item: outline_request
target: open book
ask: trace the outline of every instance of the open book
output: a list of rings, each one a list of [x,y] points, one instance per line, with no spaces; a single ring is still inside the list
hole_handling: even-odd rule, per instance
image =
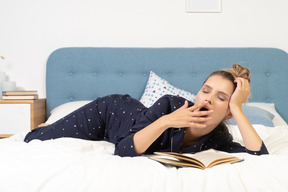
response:
[[[241,159],[228,153],[223,152],[212,149],[209,150],[200,152],[193,154],[189,154],[187,153],[183,154],[171,152],[155,152],[154,155],[149,156],[149,158],[160,162],[164,164],[167,164],[179,167],[193,167],[203,169],[212,167],[218,165],[232,163],[243,161],[243,159]]]

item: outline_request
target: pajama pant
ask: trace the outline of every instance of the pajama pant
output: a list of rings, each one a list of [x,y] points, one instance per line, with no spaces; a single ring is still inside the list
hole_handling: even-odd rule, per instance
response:
[[[37,128],[33,130],[27,134],[24,140],[25,142],[29,142],[34,139],[45,140],[54,139],[63,137],[67,137],[83,139],[90,140],[104,140],[109,141],[115,144],[118,138],[129,131],[134,122],[130,120],[128,121],[126,117],[128,112],[130,113],[130,117],[136,115],[139,107],[143,110],[144,106],[134,99],[127,95],[111,95],[105,97],[99,98],[91,102],[69,114],[63,118],[50,125],[43,127]],[[128,109],[125,109],[125,106],[128,107]]]

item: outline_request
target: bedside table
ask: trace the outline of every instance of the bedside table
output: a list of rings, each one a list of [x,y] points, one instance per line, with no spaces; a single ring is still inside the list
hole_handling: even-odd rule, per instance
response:
[[[34,100],[0,100],[0,137],[8,137],[14,134],[25,131],[29,131],[37,127],[40,123],[44,123],[46,118],[46,99],[38,99]]]

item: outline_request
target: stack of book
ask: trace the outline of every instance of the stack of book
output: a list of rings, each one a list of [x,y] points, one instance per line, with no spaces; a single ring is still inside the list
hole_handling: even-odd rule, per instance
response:
[[[31,100],[38,99],[39,95],[38,97],[38,91],[33,90],[31,91],[3,91],[2,94],[2,99],[5,100]]]

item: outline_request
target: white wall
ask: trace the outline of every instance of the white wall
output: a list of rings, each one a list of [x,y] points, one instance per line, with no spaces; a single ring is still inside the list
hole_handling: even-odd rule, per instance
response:
[[[71,46],[120,47],[274,47],[282,49],[288,52],[288,28],[287,24],[288,12],[288,0],[222,0],[222,13],[185,13],[185,0],[147,0],[143,1],[135,0],[18,0],[0,0],[0,54],[6,57],[5,62],[0,61],[0,70],[5,70],[11,80],[16,81],[18,86],[27,89],[38,89],[41,97],[45,97],[45,63],[50,53],[57,48]]]

